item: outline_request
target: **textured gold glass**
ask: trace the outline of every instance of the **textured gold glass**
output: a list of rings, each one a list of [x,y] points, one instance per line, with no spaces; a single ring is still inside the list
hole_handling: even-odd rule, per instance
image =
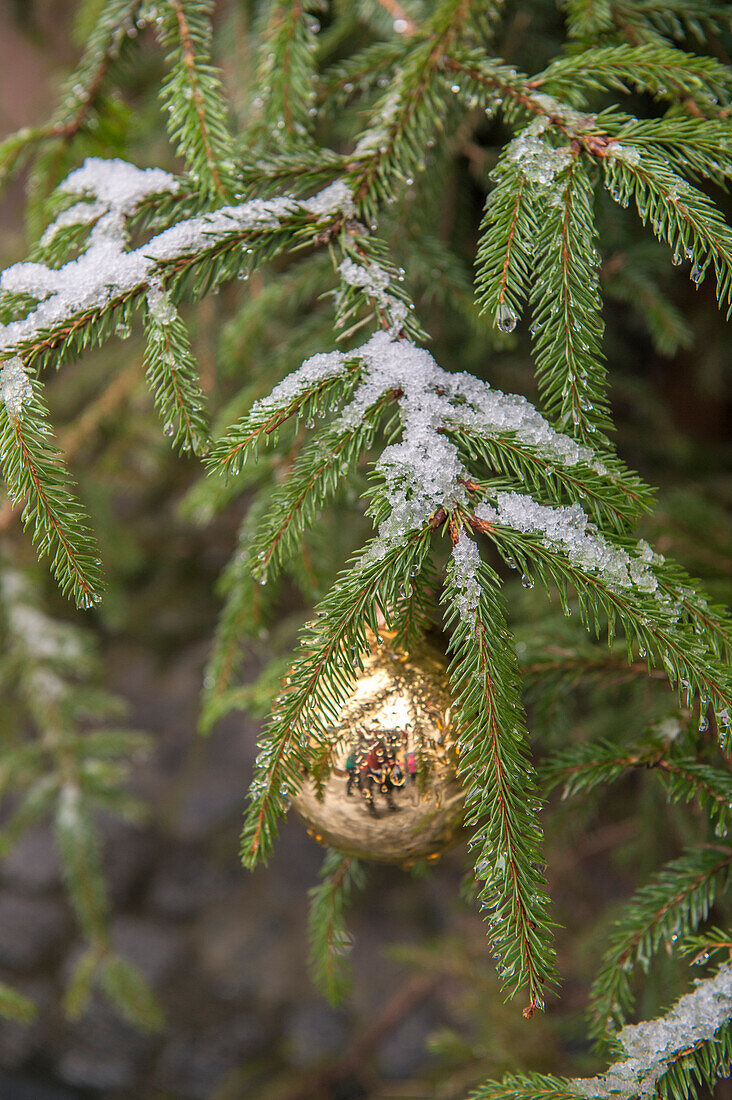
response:
[[[396,650],[387,634],[379,645],[374,645],[335,726],[328,732],[326,747],[316,746],[313,776],[317,776],[326,760],[331,769],[320,790],[311,775],[293,799],[293,806],[318,842],[368,860],[405,863],[434,856],[460,838],[464,797],[456,776],[456,748],[451,732],[450,698],[447,683],[447,667],[443,655],[430,644],[421,643],[409,654]]]

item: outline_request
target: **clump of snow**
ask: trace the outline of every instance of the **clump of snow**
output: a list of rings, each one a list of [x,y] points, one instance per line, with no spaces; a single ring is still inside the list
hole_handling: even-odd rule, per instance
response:
[[[382,480],[387,513],[379,525],[378,536],[367,552],[368,560],[378,559],[402,542],[408,533],[424,525],[441,507],[448,511],[467,505],[466,480],[470,477],[449,434],[450,428],[466,428],[483,437],[509,438],[558,465],[586,464],[603,476],[610,476],[588,448],[554,430],[525,398],[503,393],[467,373],[451,374],[441,369],[427,350],[380,331],[361,347],[349,353],[334,352],[313,356],[252,409],[251,422],[257,422],[309,392],[317,384],[360,364],[359,382],[335,426],[345,432],[357,427],[375,404],[386,392],[397,395],[402,424],[401,439],[385,448],[375,467]],[[639,554],[613,545],[599,534],[579,505],[555,508],[543,506],[519,494],[502,493],[496,499],[496,507],[481,505],[476,513],[518,529],[539,534],[554,548],[565,552],[583,569],[601,571],[607,583],[626,588],[632,585],[651,593],[658,585],[647,558],[650,547],[642,543]],[[457,551],[467,563],[468,547]],[[473,597],[466,596],[466,613]]]
[[[407,304],[388,292],[390,277],[379,265],[373,262],[356,263],[351,258],[345,258],[337,268],[344,282],[351,286],[362,288],[380,308],[390,322],[389,333],[395,337],[401,331],[408,314]]]
[[[150,317],[155,324],[162,326],[170,325],[177,316],[177,311],[167,292],[159,281],[151,281],[147,294],[147,304]]]
[[[480,558],[477,543],[461,530],[457,542],[453,547],[450,568],[450,574],[457,593],[457,606],[461,617],[465,620],[472,620],[478,607],[480,596],[480,583],[478,577],[478,571],[480,564]]]
[[[524,177],[529,181],[541,187],[549,187],[554,181],[556,176],[568,166],[572,159],[572,152],[569,145],[554,147],[542,136],[549,125],[549,119],[537,118],[526,127],[509,145],[508,159],[517,162]]]
[[[606,158],[612,160],[620,160],[631,166],[637,166],[641,160],[641,153],[640,149],[634,146],[621,144],[619,141],[611,141],[607,146],[605,152]]]
[[[347,358],[342,352],[336,351],[328,353],[318,353],[303,362],[300,367],[289,375],[273,389],[268,396],[253,404],[249,418],[258,419],[266,416],[272,411],[286,406],[303,394],[315,383],[337,377],[341,373]]]
[[[61,229],[79,225],[89,225],[107,212],[107,207],[105,203],[98,201],[76,203],[62,212],[57,217],[47,228],[41,238],[41,246],[48,247]]]
[[[610,1067],[607,1072],[592,1079],[577,1079],[571,1082],[579,1096],[621,1100],[656,1097],[657,1082],[673,1061],[683,1052],[711,1039],[732,1016],[732,965],[722,967],[713,977],[699,981],[692,992],[681,997],[667,1014],[652,1020],[624,1027],[617,1037],[626,1058]]]
[[[7,415],[17,421],[22,415],[24,405],[32,399],[33,392],[31,382],[27,374],[22,360],[18,357],[13,357],[5,362],[0,369],[0,396],[5,406]]]
[[[495,496],[495,507],[483,503],[476,508],[476,516],[486,522],[500,524],[525,534],[538,535],[547,547],[565,553],[570,562],[584,571],[601,574],[605,582],[612,587],[623,588],[634,586],[644,592],[654,592],[658,587],[658,581],[646,561],[638,556],[631,556],[626,550],[611,543],[601,535],[578,503],[568,506],[547,506],[538,503],[530,496],[513,492],[498,492]]]
[[[371,154],[376,150],[386,151],[386,143],[390,136],[390,129],[398,113],[401,103],[401,89],[397,87],[389,92],[380,105],[380,109],[371,126],[364,133],[359,140],[352,154],[355,159]]]
[[[316,216],[328,216],[336,212],[340,212],[349,217],[356,213],[356,207],[350,190],[344,181],[336,181],[311,198],[300,201],[300,205],[310,213]]]
[[[179,186],[174,177],[159,169],[141,169],[121,161],[90,158],[63,183],[61,190],[89,198],[61,214],[46,233],[47,243],[63,225],[78,224],[86,218],[92,226],[85,252],[59,269],[52,269],[41,263],[27,262],[14,265],[0,275],[0,287],[3,291],[34,297],[39,304],[23,318],[0,327],[0,350],[23,349],[39,333],[87,312],[99,311],[132,292],[147,288],[166,264],[204,250],[241,232],[278,228],[282,220],[303,211],[318,219],[353,210],[352,198],[344,184],[331,185],[310,199],[298,200],[288,197],[265,200],[256,199],[183,220],[134,250],[128,250],[127,220],[145,198],[158,194],[175,192]]]

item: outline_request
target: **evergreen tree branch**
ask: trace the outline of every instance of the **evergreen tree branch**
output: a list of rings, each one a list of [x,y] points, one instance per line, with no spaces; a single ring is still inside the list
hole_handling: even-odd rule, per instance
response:
[[[316,986],[331,1004],[335,1005],[341,1001],[350,987],[350,975],[347,958],[350,947],[350,938],[346,928],[345,915],[355,891],[362,889],[365,881],[365,868],[357,859],[334,850],[328,849],[320,873],[321,882],[310,890],[309,933],[309,968]]]
[[[219,76],[210,59],[210,29],[211,0],[165,0],[162,12],[161,41],[169,51],[168,60],[172,70],[163,85],[162,96],[168,112],[168,129],[177,151],[186,161],[188,167],[204,192],[212,198],[224,199],[232,192],[232,140],[227,128],[227,108],[222,96]]]
[[[87,275],[91,285],[80,288],[76,282],[81,273],[76,268],[81,261],[71,261],[54,275],[56,289],[21,320],[10,322],[0,333],[3,354],[22,354],[28,364],[42,365],[66,355],[75,354],[91,344],[105,341],[119,322],[129,323],[132,307],[153,284],[164,283],[177,298],[187,289],[198,297],[223,279],[236,275],[267,259],[312,227],[314,236],[325,223],[339,221],[349,202],[345,189],[339,187],[308,200],[253,200],[181,220],[136,249],[105,256]],[[11,278],[19,289],[49,278],[45,265],[26,263],[7,270],[3,277],[6,288]],[[167,177],[160,186],[174,187],[173,177]]]
[[[529,1001],[523,1013],[527,1018],[543,1006],[546,989],[556,981],[547,895],[541,868],[541,831],[535,814],[538,808],[533,771],[526,758],[525,731],[516,661],[511,649],[498,592],[499,578],[483,564],[471,568],[472,580],[466,583],[461,563],[467,536],[455,534],[457,552],[448,568],[443,599],[448,622],[454,628],[449,647],[452,654],[450,678],[457,711],[460,751],[458,773],[467,787],[465,824],[476,831],[470,844],[478,849],[476,877],[484,882],[479,897],[482,908],[488,910],[489,933],[503,987],[513,995],[525,985]]]
[[[278,429],[293,418],[308,420],[315,417],[321,409],[340,397],[346,387],[351,387],[357,379],[357,375],[360,365],[357,360],[345,361],[348,372],[345,379],[341,377],[345,357],[334,357],[332,373],[323,377],[316,377],[311,384],[296,391],[292,398],[281,406],[274,399],[276,390],[269,400],[255,404],[249,414],[213,444],[207,458],[207,463],[211,469],[217,469],[236,475],[261,444],[267,445],[276,441]]]
[[[450,436],[473,464],[482,463],[489,470],[526,483],[528,487],[548,495],[560,504],[566,499],[580,503],[602,528],[607,525],[621,533],[626,532],[642,513],[652,508],[651,492],[643,482],[615,459],[604,455],[603,472],[599,473],[590,463],[582,461],[568,465],[556,461],[556,457],[543,453],[540,447],[532,446],[516,434],[494,435],[473,431],[462,426],[449,430]],[[474,476],[466,487],[473,493],[490,492],[490,485]]]
[[[533,79],[532,84],[560,97],[581,87],[592,91],[602,88],[610,88],[624,92],[630,88],[662,98],[683,100],[690,99],[706,107],[710,102],[728,104],[732,95],[732,77],[728,68],[714,58],[696,55],[667,46],[653,45],[620,45],[595,48],[558,58]]]
[[[671,801],[688,803],[695,800],[716,824],[716,833],[721,836],[726,832],[732,799],[732,777],[729,773],[696,760],[670,755],[666,747],[656,744],[644,744],[626,747],[607,742],[580,745],[555,754],[540,770],[540,778],[548,790],[563,785],[563,798],[589,791],[616,781],[630,770],[642,768],[652,771],[664,782]]]
[[[307,142],[312,123],[311,109],[315,99],[314,80],[314,63],[318,23],[313,18],[318,6],[310,0],[272,0],[267,9],[266,22],[262,40],[256,85],[261,114],[253,131],[267,144],[275,144],[284,137],[285,141],[298,145]]]
[[[50,141],[66,147],[86,128],[95,115],[111,69],[117,62],[123,49],[131,40],[128,32],[137,30],[136,26],[142,4],[141,0],[107,0],[95,21],[80,63],[65,83],[61,93],[59,106],[48,124],[32,128],[25,128],[5,139],[0,145],[0,185],[6,183],[22,166],[34,147]],[[48,175],[52,181],[56,176],[56,164],[60,158],[56,153],[49,162]]]
[[[242,860],[248,868],[269,857],[276,834],[276,820],[286,812],[288,796],[298,790],[308,769],[313,745],[320,741],[337,714],[350,689],[361,654],[367,650],[366,626],[377,632],[377,608],[388,619],[392,602],[400,585],[420,563],[426,553],[432,528],[430,524],[409,534],[401,544],[380,557],[370,558],[367,550],[355,560],[352,567],[343,571],[318,608],[319,618],[305,629],[301,641],[301,655],[295,662],[261,740],[242,835]]]
[[[423,33],[403,56],[391,91],[378,101],[369,125],[362,135],[353,155],[357,165],[352,176],[353,197],[368,221],[378,206],[391,192],[395,178],[410,180],[419,168],[426,144],[443,124],[447,109],[444,92],[443,70],[450,53],[480,17],[482,5],[470,0],[441,0]]]
[[[521,311],[523,298],[527,297],[531,273],[531,256],[537,231],[536,208],[530,197],[531,188],[509,146],[503,153],[494,173],[497,184],[486,201],[477,258],[477,286],[476,297],[482,312],[487,312],[501,330],[511,331]]]
[[[718,209],[709,198],[672,171],[661,153],[647,149],[641,154],[631,148],[621,146],[616,155],[606,156],[602,162],[608,188],[613,198],[624,206],[633,197],[643,223],[650,222],[654,234],[673,250],[673,263],[680,264],[687,255],[693,262],[691,278],[697,284],[703,280],[707,267],[711,264],[715,273],[717,296],[720,308],[726,308],[727,318],[732,312],[732,232]]]
[[[650,881],[636,892],[611,928],[609,942],[591,990],[590,1007],[591,1034],[599,1040],[625,1019],[633,1003],[630,981],[634,970],[639,967],[647,972],[652,956],[664,945],[671,946],[678,939],[687,935],[706,918],[715,898],[726,890],[732,859],[732,852],[726,847],[692,849],[657,872]]]
[[[71,595],[79,606],[90,607],[101,598],[101,581],[98,551],[84,515],[72,492],[73,483],[52,443],[52,435],[38,383],[28,378],[19,359],[6,360],[0,372],[0,396],[5,397],[0,407],[0,462],[11,499],[22,498],[26,501],[22,516],[23,526],[31,526],[33,541],[39,554],[50,558],[51,570],[64,594]]]
[[[153,286],[148,294],[147,341],[144,364],[148,380],[166,435],[170,436],[175,446],[184,451],[199,453],[208,444],[208,429],[204,408],[204,398],[199,385],[197,365],[192,353],[186,327],[163,289]]]
[[[593,213],[594,189],[584,162],[579,158],[573,158],[561,179],[561,188],[557,204],[551,207],[538,238],[538,259],[532,293],[534,347],[540,391],[550,416],[584,442],[599,441],[610,426],[606,371],[602,360],[601,345],[604,330],[598,281],[597,237]]]
[[[243,641],[256,636],[263,628],[266,613],[273,598],[274,584],[266,588],[257,583],[257,574],[252,565],[250,542],[258,523],[263,522],[269,507],[270,494],[264,491],[254,501],[242,523],[238,535],[236,550],[222,573],[217,586],[218,593],[224,597],[224,604],[218,619],[212,647],[203,678],[204,689],[199,727],[203,733],[209,733],[215,723],[222,715],[238,661],[241,656]]]
[[[670,573],[669,586],[678,593],[678,568],[661,561],[654,566],[654,580],[624,580],[620,586],[601,573],[580,568],[554,545],[532,534],[514,530],[495,522],[492,513],[485,518],[469,517],[468,522],[495,542],[502,554],[518,561],[530,579],[530,570],[535,571],[545,586],[555,585],[566,610],[566,585],[571,582],[579,597],[580,614],[584,624],[598,636],[602,628],[600,612],[607,617],[609,645],[613,642],[616,618],[623,626],[629,663],[633,658],[633,646],[637,647],[652,665],[664,668],[671,683],[685,690],[688,705],[697,694],[706,708],[710,698],[716,711],[727,716],[732,712],[732,686],[729,679],[729,670],[717,659],[714,637],[707,638],[704,623],[694,619],[701,633],[680,620],[671,600],[662,591],[660,600],[647,590],[655,582],[654,593],[667,568]],[[729,738],[729,725],[725,725],[725,746]],[[629,560],[628,568],[637,569]]]
[[[275,489],[269,508],[252,541],[250,552],[261,580],[280,568],[297,548],[304,533],[353,467],[362,453],[370,448],[383,409],[395,399],[391,394],[380,398],[365,415],[362,423],[344,431],[337,426],[314,438],[312,442],[300,452],[285,481]]]

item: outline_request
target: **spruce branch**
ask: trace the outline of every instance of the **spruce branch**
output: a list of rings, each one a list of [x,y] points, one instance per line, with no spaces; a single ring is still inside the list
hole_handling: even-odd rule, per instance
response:
[[[345,915],[355,891],[363,889],[366,876],[364,866],[353,857],[329,848],[326,854],[320,873],[321,882],[309,891],[310,904],[309,917],[309,968],[316,986],[332,1005],[339,1003],[349,990],[351,977],[347,959],[350,947],[350,938],[346,928]]]
[[[692,260],[691,278],[698,286],[710,264],[715,274],[718,303],[728,318],[732,312],[732,232],[715,204],[705,195],[674,172],[660,153],[647,149],[642,153],[621,145],[614,155],[605,157],[602,163],[607,185],[612,197],[622,205],[627,205],[632,196],[643,224],[649,222],[657,238],[667,244],[673,253],[673,263],[678,266],[686,257]]]
[[[233,186],[232,139],[227,127],[227,107],[222,95],[220,78],[210,59],[212,0],[165,0],[158,25],[162,44],[168,51],[168,61],[171,70],[162,87],[162,99],[168,113],[168,129],[177,151],[185,160],[190,173],[205,194],[212,198],[224,199],[231,194]]]
[[[702,181],[711,180],[725,187],[732,171],[727,148],[729,125],[725,119],[688,118],[674,114],[655,119],[636,119],[615,110],[606,109],[599,117],[604,128],[617,140],[641,151],[649,149],[658,156],[659,148],[675,169],[685,177]]]
[[[645,769],[657,775],[667,789],[669,800],[675,803],[695,801],[716,825],[715,832],[719,835],[726,835],[732,800],[732,776],[727,772],[694,759],[675,755],[659,743],[622,746],[608,742],[583,744],[554,754],[540,770],[540,778],[548,790],[561,784],[563,798],[610,784],[634,769]]]
[[[533,331],[537,377],[546,408],[552,419],[586,443],[593,440],[599,445],[610,427],[606,372],[601,351],[604,328],[598,280],[599,256],[593,210],[594,188],[585,164],[580,158],[573,158],[562,177],[559,193],[538,236],[536,275],[532,285]]]
[[[106,929],[108,917],[108,903],[104,882],[100,846],[82,790],[71,780],[60,788],[55,821],[55,836],[63,870],[65,883],[84,935],[92,943],[106,940]]]
[[[164,284],[177,301],[186,291],[199,298],[220,281],[246,271],[312,231],[313,238],[325,225],[339,221],[352,204],[346,188],[337,184],[310,199],[252,200],[176,221],[136,249],[125,249],[127,221],[146,195],[175,193],[178,183],[173,177],[158,170],[138,170],[119,161],[111,163],[90,159],[63,184],[69,192],[94,196],[104,209],[83,255],[55,271],[40,263],[21,263],[3,272],[2,288],[34,296],[38,304],[23,316],[0,328],[0,348],[4,355],[22,354],[28,364],[43,366],[110,338],[117,324],[130,322],[132,309],[152,285]],[[123,189],[121,202],[115,194],[116,179],[124,173],[129,190]],[[63,212],[48,232],[51,238],[65,219]],[[80,203],[85,209],[94,210],[93,204]],[[78,213],[79,220],[88,220],[87,213]],[[110,235],[116,244],[110,248]]]
[[[486,467],[488,471],[525,483],[529,488],[548,495],[559,504],[566,500],[581,504],[602,529],[606,526],[624,534],[642,513],[650,511],[652,504],[651,490],[634,474],[615,458],[604,456],[601,471],[593,463],[584,460],[568,465],[556,461],[556,456],[544,453],[540,446],[533,446],[517,433],[496,434],[492,436],[484,431],[480,433],[460,425],[449,429],[450,436],[474,468]],[[472,492],[490,492],[490,482],[481,482],[482,472],[471,480]]]
[[[631,978],[636,967],[647,971],[653,956],[664,945],[671,947],[678,939],[687,936],[706,918],[715,898],[725,892],[732,862],[732,851],[721,846],[691,849],[656,873],[650,881],[636,892],[613,924],[609,934],[609,942],[593,984],[590,999],[591,1035],[600,1040],[627,1017],[633,1003]]]
[[[266,588],[258,583],[249,546],[254,531],[259,523],[266,521],[271,493],[262,492],[252,504],[239,529],[236,548],[219,579],[216,591],[225,599],[219,616],[211,650],[204,673],[202,706],[199,727],[202,733],[210,733],[213,726],[226,710],[237,665],[245,641],[256,636],[263,630],[267,612],[274,597],[275,584]]]
[[[63,151],[82,133],[98,122],[101,100],[111,72],[129,46],[139,27],[143,0],[105,0],[88,36],[81,60],[61,89],[59,106],[50,121],[44,125],[20,130],[0,143],[0,185],[4,184],[21,169],[36,146],[49,146],[41,160],[45,180],[55,183]]]
[[[256,86],[258,93],[255,105],[259,110],[259,116],[253,128],[253,137],[266,145],[277,145],[282,139],[295,146],[308,144],[313,121],[316,36],[319,25],[314,14],[321,6],[313,0],[273,0],[266,7],[266,19],[261,41]]]
[[[578,1093],[567,1080],[548,1075],[532,1074],[528,1075],[508,1075],[501,1081],[487,1081],[470,1095],[470,1100],[577,1100]]]
[[[520,162],[513,156],[511,146],[503,153],[494,173],[496,185],[486,201],[477,256],[477,283],[476,298],[482,312],[488,313],[502,331],[511,331],[515,325],[530,286],[532,252],[537,230],[537,215],[536,204],[531,197],[531,185],[522,172]]]
[[[97,663],[87,633],[68,623],[54,621],[40,609],[28,579],[3,560],[0,564],[3,645],[0,674],[12,669],[13,701],[20,703],[35,732],[34,738],[9,745],[4,757],[0,797],[12,788],[18,807],[5,821],[0,840],[2,850],[7,852],[27,828],[47,816],[52,819],[64,879],[73,909],[89,946],[71,979],[67,993],[70,1009],[81,1012],[95,983],[103,980],[104,969],[112,960],[108,924],[109,912],[100,841],[96,829],[95,810],[129,812],[140,807],[125,790],[128,773],[126,761],[148,743],[140,734],[110,728],[96,729],[93,724],[120,716],[124,709],[120,700],[93,686]],[[149,1026],[150,1019],[136,1010],[120,987],[112,999],[139,1026]],[[127,964],[123,964],[152,1006],[154,1001],[142,977]]]
[[[208,467],[236,475],[241,470],[250,456],[256,454],[259,446],[276,443],[278,429],[293,418],[309,420],[328,408],[353,386],[360,365],[356,359],[347,359],[339,353],[332,357],[332,370],[323,376],[317,375],[310,384],[296,390],[290,400],[279,404],[280,394],[276,389],[269,399],[255,404],[249,414],[233,427],[211,447],[207,460]],[[326,356],[315,356],[312,361],[314,369]],[[347,370],[345,380],[341,375],[344,362]]]
[[[478,554],[468,536],[455,534],[455,549],[446,576],[443,600],[448,624],[452,626],[450,678],[456,706],[459,735],[459,775],[467,787],[465,824],[475,831],[470,845],[477,848],[476,877],[484,883],[479,896],[481,907],[488,911],[489,934],[503,988],[512,995],[525,986],[529,1000],[523,1014],[527,1017],[543,1007],[546,991],[556,980],[552,934],[542,867],[541,832],[536,815],[538,807],[533,770],[527,760],[525,723],[521,706],[518,673],[500,602],[498,577],[484,565],[471,562],[466,580],[464,561]]]
[[[326,735],[350,689],[362,654],[367,650],[366,626],[378,633],[377,611],[389,621],[391,604],[399,588],[420,565],[428,547],[432,524],[411,532],[400,545],[379,556],[370,556],[368,546],[339,577],[317,609],[318,619],[306,627],[301,637],[300,651],[261,738],[242,835],[242,860],[249,868],[270,856],[277,829],[277,820],[286,811],[288,797],[300,788],[304,774],[308,771],[314,746],[321,744],[328,749]]]
[[[728,67],[711,57],[696,55],[664,45],[620,45],[594,48],[557,59],[531,82],[536,86],[560,97],[581,87],[591,91],[603,88],[610,88],[624,92],[630,88],[662,98],[682,100],[690,99],[704,107],[729,104],[732,93],[732,79]]]
[[[386,80],[404,56],[404,42],[398,38],[384,42],[375,42],[365,47],[354,56],[341,61],[326,70],[322,76],[318,85],[318,97],[321,110],[326,111],[339,106],[357,93],[366,93],[381,80]]]
[[[337,490],[363,453],[370,449],[383,410],[395,399],[388,394],[379,398],[372,409],[366,411],[362,423],[344,430],[335,427],[318,434],[299,454],[284,482],[275,489],[267,512],[252,539],[250,553],[260,582],[282,567],[299,545],[303,534]]]
[[[148,380],[165,432],[179,449],[199,453],[208,444],[208,429],[204,408],[204,398],[199,385],[197,365],[193,356],[186,328],[164,289],[153,285],[148,293],[147,340],[144,364]]]
[[[20,359],[5,360],[0,373],[0,462],[11,500],[25,499],[22,524],[31,527],[33,541],[39,555],[49,557],[52,571],[62,591],[71,596],[80,607],[91,607],[101,597],[101,579],[98,550],[81,507],[73,495],[73,483],[54,445],[39,382],[28,377]]]
[[[580,1096],[594,1100],[642,1100],[652,1096],[664,1100],[697,1100],[703,1087],[711,1091],[718,1077],[728,1076],[732,1059],[732,972],[728,964],[697,984],[693,991],[682,996],[665,1015],[624,1028],[617,1037],[616,1048],[618,1059],[604,1073],[592,1078],[566,1079],[536,1074],[508,1076],[502,1082],[487,1081],[471,1096],[472,1100],[575,1100]]]
[[[414,305],[403,286],[405,273],[394,264],[384,243],[372,235],[367,237],[357,232],[354,223],[349,223],[340,236],[342,258],[336,267],[341,284],[336,294],[336,312],[335,325],[339,340],[348,340],[364,326],[375,320],[378,325],[394,336],[405,336],[413,340],[423,341],[427,336],[413,315]]]
[[[493,540],[503,555],[519,563],[530,583],[532,570],[545,586],[556,585],[565,610],[567,583],[572,584],[578,596],[580,614],[583,624],[598,636],[603,628],[601,613],[608,623],[608,641],[612,646],[616,621],[622,624],[629,663],[633,661],[633,650],[636,646],[652,666],[664,668],[671,683],[684,690],[688,706],[697,695],[707,707],[709,700],[723,719],[732,712],[732,688],[728,669],[717,657],[714,639],[706,637],[706,627],[699,619],[693,619],[700,632],[680,620],[680,610],[662,590],[659,600],[657,590],[667,568],[669,585],[679,596],[677,567],[657,561],[652,576],[643,574],[644,549],[636,550],[633,562],[632,546],[605,537],[603,541],[608,550],[615,544],[620,552],[616,565],[630,571],[613,579],[592,568],[588,570],[560,549],[561,541],[536,535],[543,521],[522,519],[514,514],[512,529],[499,519],[500,512],[490,509],[479,516],[468,516],[466,520]],[[519,495],[503,495],[510,513],[523,510]],[[724,744],[728,743],[729,725],[725,723]]]
[[[482,5],[471,0],[440,0],[422,35],[410,40],[410,46],[403,56],[390,91],[378,100],[369,124],[363,133],[353,153],[355,164],[352,179],[354,198],[366,219],[370,220],[378,207],[390,194],[396,179],[409,183],[421,166],[425,148],[444,123],[447,112],[444,78],[446,59],[464,37],[472,32],[482,15]]]

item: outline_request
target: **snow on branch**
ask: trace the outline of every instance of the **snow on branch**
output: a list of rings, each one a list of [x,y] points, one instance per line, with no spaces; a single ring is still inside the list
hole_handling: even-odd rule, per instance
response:
[[[476,508],[475,513],[478,519],[487,524],[498,523],[526,534],[538,535],[548,548],[559,549],[566,554],[570,562],[585,571],[601,573],[612,586],[620,588],[635,587],[644,592],[655,592],[658,588],[658,581],[649,565],[655,561],[662,564],[663,557],[654,553],[649,544],[642,540],[637,544],[637,552],[633,554],[609,541],[598,531],[579,504],[556,507],[539,504],[531,496],[514,492],[497,492],[495,496],[496,507],[483,503]]]
[[[278,409],[294,403],[320,380],[338,377],[358,360],[362,366],[360,382],[336,425],[341,429],[357,426],[382,394],[392,392],[398,396],[402,422],[402,439],[386,448],[375,466],[383,481],[388,513],[379,526],[380,540],[371,548],[371,555],[383,554],[407,532],[425,523],[440,507],[449,511],[467,503],[466,481],[471,479],[449,434],[451,430],[468,429],[489,437],[511,434],[558,466],[587,466],[602,479],[612,476],[590,448],[555,430],[523,396],[505,394],[466,373],[452,374],[441,369],[428,352],[405,340],[395,340],[386,332],[376,334],[360,348],[348,353],[335,352],[313,356],[252,408],[247,426],[258,425]],[[225,455],[225,440],[216,449]]]
[[[151,279],[184,258],[208,254],[212,246],[248,232],[274,231],[296,215],[307,215],[319,221],[352,211],[351,195],[343,182],[334,183],[310,199],[283,197],[272,199],[253,199],[237,205],[225,205],[212,212],[182,220],[135,249],[128,249],[127,220],[143,200],[153,195],[172,194],[179,188],[176,178],[158,169],[139,169],[120,160],[89,159],[66,179],[60,190],[81,197],[79,202],[61,214],[47,231],[45,239],[48,243],[63,226],[91,224],[86,251],[57,270],[42,263],[25,262],[14,265],[0,275],[0,289],[6,293],[32,296],[38,303],[25,317],[0,327],[0,355],[28,349],[41,332],[71,323],[82,314],[104,310],[116,302],[150,285]]]
[[[681,997],[666,1015],[623,1028],[617,1037],[625,1058],[611,1066],[605,1073],[593,1078],[571,1081],[578,1095],[599,1100],[610,1097],[626,1100],[655,1097],[657,1093],[656,1085],[663,1073],[678,1059],[714,1037],[717,1031],[732,1018],[732,965],[725,965],[714,976],[700,981],[692,992]]]

